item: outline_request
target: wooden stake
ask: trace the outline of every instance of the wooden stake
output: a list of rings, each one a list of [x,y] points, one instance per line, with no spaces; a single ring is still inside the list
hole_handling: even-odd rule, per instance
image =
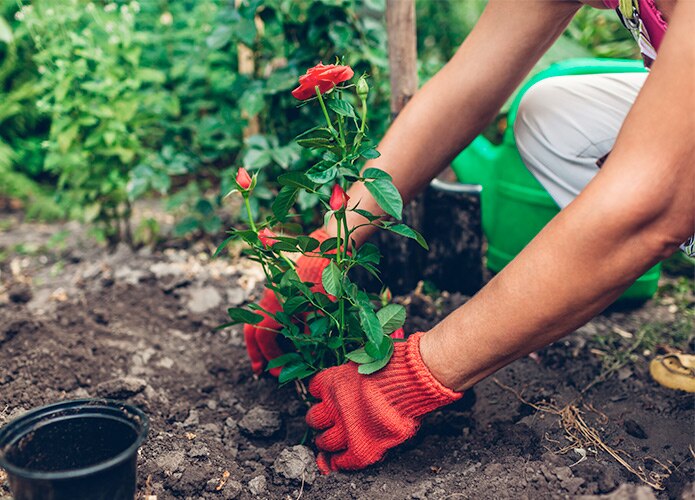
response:
[[[393,118],[400,112],[417,90],[418,86],[417,66],[416,23],[415,4],[414,0],[387,0],[386,14],[389,58],[391,90],[391,110]]]
[[[417,64],[415,0],[387,0],[386,14],[391,90],[391,108],[392,120],[396,117],[418,89]],[[427,254],[417,243],[411,240],[381,230],[378,243],[384,257],[381,264],[383,281],[394,294],[403,294],[412,291],[422,277],[422,272]],[[414,198],[403,210],[403,222],[417,230],[421,230],[424,223],[424,200],[422,194]]]
[[[249,75],[253,76],[255,72],[255,61],[253,49],[242,43],[237,43],[238,69],[240,75]],[[243,132],[244,138],[260,133],[260,125],[258,115],[250,117],[243,111],[242,117],[247,119],[248,123]],[[262,34],[263,24],[260,17],[256,16],[254,20],[259,34]],[[235,6],[238,10],[243,0],[235,0]]]

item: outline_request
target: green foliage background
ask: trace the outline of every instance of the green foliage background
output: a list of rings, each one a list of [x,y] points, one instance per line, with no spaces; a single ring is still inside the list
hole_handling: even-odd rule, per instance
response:
[[[109,240],[133,239],[128,222],[135,199],[156,196],[177,216],[176,235],[222,230],[223,196],[230,189],[233,174],[240,165],[261,172],[253,209],[260,210],[273,201],[272,183],[278,175],[313,161],[312,154],[293,143],[293,138],[315,119],[289,95],[300,74],[318,62],[330,63],[341,57],[359,73],[370,74],[370,129],[377,138],[388,125],[388,66],[383,0],[152,0],[107,2],[76,0],[0,0],[0,196],[23,199],[28,216],[44,219],[69,216],[91,221]],[[421,82],[435,74],[470,31],[486,2],[482,0],[417,0],[418,32]],[[537,69],[557,59],[580,56],[637,57],[629,33],[620,26],[613,13],[585,8]],[[252,48],[255,65],[254,74],[239,74],[239,44]],[[309,193],[299,199],[305,222],[312,219],[316,200]],[[243,132],[250,119],[259,121],[259,133],[245,138]]]

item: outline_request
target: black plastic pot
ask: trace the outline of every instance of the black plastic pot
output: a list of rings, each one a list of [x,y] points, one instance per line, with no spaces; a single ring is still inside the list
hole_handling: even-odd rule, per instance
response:
[[[0,466],[6,470],[15,500],[131,500],[135,497],[137,451],[145,439],[148,429],[148,420],[144,413],[135,407],[115,401],[99,399],[84,399],[57,403],[35,409],[10,422],[0,430]]]

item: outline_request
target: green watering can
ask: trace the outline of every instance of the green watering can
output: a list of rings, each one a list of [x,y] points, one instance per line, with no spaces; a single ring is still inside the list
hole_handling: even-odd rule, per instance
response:
[[[487,267],[497,273],[515,257],[552,218],[559,212],[559,208],[550,196],[524,165],[517,149],[513,132],[513,126],[521,98],[533,84],[543,79],[557,76],[606,73],[637,72],[646,72],[641,61],[632,60],[580,58],[558,62],[538,74],[525,84],[512,103],[508,116],[508,125],[501,145],[495,145],[481,135],[476,138],[451,164],[459,182],[466,184],[477,184],[481,186],[482,227],[488,243],[487,254]],[[658,264],[641,277],[621,296],[622,300],[642,301],[651,298],[657,289],[661,265]]]

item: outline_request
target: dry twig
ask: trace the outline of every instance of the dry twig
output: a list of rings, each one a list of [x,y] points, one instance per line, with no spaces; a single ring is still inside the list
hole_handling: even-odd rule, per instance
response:
[[[549,403],[543,402],[534,404],[524,399],[518,391],[493,378],[493,382],[501,388],[515,395],[519,401],[539,411],[556,415],[560,418],[560,424],[571,444],[556,451],[556,453],[563,454],[578,448],[602,450],[607,453],[621,465],[643,482],[655,489],[664,490],[663,482],[672,472],[669,468],[656,460],[651,459],[664,468],[664,473],[651,471],[647,473],[642,467],[634,467],[623,456],[630,457],[625,451],[612,448],[603,441],[597,430],[589,425],[584,418],[581,410],[574,403],[569,403],[562,407]],[[596,412],[604,422],[608,422],[608,418],[604,413]],[[595,411],[591,405],[585,405],[586,410]]]
[[[303,381],[304,380],[295,380],[295,385],[296,391],[300,398],[306,405],[307,407],[311,407],[311,403],[309,399],[309,393],[307,388]]]

